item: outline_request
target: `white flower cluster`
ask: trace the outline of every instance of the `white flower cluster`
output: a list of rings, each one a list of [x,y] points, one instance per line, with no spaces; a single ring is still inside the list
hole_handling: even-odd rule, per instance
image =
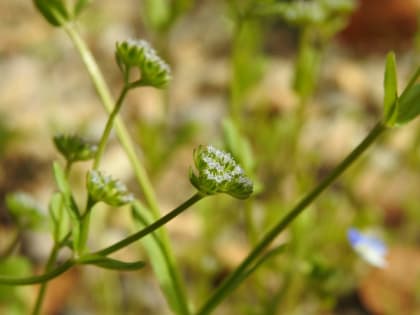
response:
[[[224,152],[213,147],[214,146],[209,145],[204,152],[202,158],[203,161],[207,166],[203,173],[206,175],[208,180],[214,181],[219,184],[229,182],[235,179],[248,179],[244,176],[244,172],[241,167],[237,165],[230,153]]]
[[[171,80],[171,71],[169,65],[159,57],[157,53],[147,41],[143,40],[130,39],[116,44],[116,58],[119,66],[127,79],[129,75],[131,67],[136,67],[140,70],[141,78],[134,82],[141,86],[153,86],[159,88],[163,87]]]
[[[90,170],[88,173],[87,187],[90,195],[93,200],[98,201],[102,201],[112,206],[121,206],[125,204],[129,203],[133,201],[133,195],[129,193],[125,185],[118,180],[113,179],[110,175],[105,176],[101,172],[94,170]]]
[[[198,171],[198,175],[195,175],[191,170],[190,175],[191,183],[200,191],[206,194],[225,193],[229,194],[237,198],[245,199],[253,192],[253,183],[245,174],[242,168],[236,163],[231,154],[217,149],[210,145],[205,147],[203,146],[198,147],[194,152],[194,159],[196,167]]]

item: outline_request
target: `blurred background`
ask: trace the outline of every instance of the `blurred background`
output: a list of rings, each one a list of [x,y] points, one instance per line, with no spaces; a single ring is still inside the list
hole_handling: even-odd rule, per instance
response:
[[[253,0],[103,0],[92,2],[81,16],[78,28],[91,49],[114,95],[118,95],[122,80],[114,59],[115,42],[131,38],[146,38],[172,68],[174,78],[167,91],[143,87],[129,93],[121,115],[138,147],[138,152],[153,182],[162,212],[167,212],[195,193],[187,178],[193,148],[200,144],[210,144],[230,150],[256,183],[255,196],[245,202],[222,196],[209,197],[166,225],[192,307],[198,308],[231,271],[237,266],[267,229],[281,217],[359,143],[382,114],[384,58],[389,50],[396,51],[400,91],[420,60],[419,0],[312,1],[323,3],[326,12],[300,7],[284,11],[281,6],[298,1]],[[288,242],[288,250],[271,260],[246,281],[216,310],[215,314],[248,314],[363,315],[420,314],[420,124],[416,121],[388,133],[275,241],[279,244]],[[19,276],[41,272],[52,243],[47,224],[22,231],[3,201],[8,193],[22,191],[30,193],[46,210],[51,193],[56,190],[51,169],[52,160],[61,160],[51,139],[57,133],[80,134],[94,140],[99,139],[107,118],[78,54],[63,31],[48,24],[28,0],[1,0],[0,10],[0,274]],[[50,283],[44,306],[44,314],[171,314],[152,268],[120,273],[78,266]],[[89,247],[96,249],[115,242],[136,229],[128,208],[110,209],[105,206],[94,211]],[[354,253],[347,242],[346,230],[352,226],[375,231],[389,246],[388,267],[382,270],[369,266]],[[0,314],[29,314],[38,288],[0,286]],[[141,199],[130,165],[113,134],[101,167],[125,183]],[[90,163],[76,165],[71,177],[73,186],[80,201],[85,197],[84,180]],[[136,244],[119,252],[117,257],[125,260],[148,259],[142,245]]]

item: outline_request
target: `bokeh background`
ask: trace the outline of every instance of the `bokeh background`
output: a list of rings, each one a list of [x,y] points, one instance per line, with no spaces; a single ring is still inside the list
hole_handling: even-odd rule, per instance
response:
[[[192,162],[192,150],[199,144],[213,144],[219,147],[228,147],[226,119],[231,118],[249,147],[248,166],[257,185],[257,192],[250,202],[238,202],[227,196],[216,196],[203,201],[167,225],[174,251],[192,305],[197,308],[245,256],[262,234],[343,158],[364,136],[381,115],[384,62],[388,50],[396,51],[400,90],[420,60],[419,0],[364,0],[344,18],[341,30],[323,42],[312,44],[320,50],[313,91],[303,97],[293,87],[300,34],[299,28],[275,16],[251,19],[239,32],[231,4],[236,1],[208,0],[185,1],[186,7],[176,14],[170,11],[171,0],[92,1],[79,20],[79,28],[97,60],[115,96],[121,87],[121,77],[114,60],[115,42],[130,38],[146,38],[172,67],[173,80],[166,92],[144,87],[129,93],[121,114],[138,146],[138,152],[153,182],[162,212],[171,210],[195,192],[188,181],[188,170]],[[214,314],[312,314],[317,315],[420,314],[420,145],[420,125],[416,120],[405,127],[390,131],[275,242],[289,242],[291,248],[260,269],[216,310]],[[7,193],[18,191],[30,193],[45,206],[55,188],[51,168],[52,161],[62,159],[53,147],[52,136],[58,133],[79,133],[93,140],[99,139],[107,117],[76,51],[62,30],[50,26],[28,0],[1,0],[0,5],[0,254],[18,237],[12,257],[0,257],[0,274],[19,275],[41,272],[51,246],[48,225],[36,230],[19,231],[4,202]],[[44,307],[45,314],[171,314],[152,269],[148,267],[137,272],[118,273],[87,267],[73,269],[53,281],[49,287]],[[90,240],[91,248],[99,248],[121,239],[135,228],[128,208],[110,209],[95,209]],[[369,266],[352,251],[346,240],[346,230],[352,226],[376,231],[389,245],[388,267],[383,270]],[[125,183],[141,199],[131,168],[114,134],[105,154],[102,168]],[[37,286],[15,288],[0,286],[0,314],[29,314],[37,292]],[[84,195],[84,179],[90,163],[80,163],[72,174],[72,183],[81,200]],[[148,258],[139,244],[120,251],[116,257],[127,260]]]

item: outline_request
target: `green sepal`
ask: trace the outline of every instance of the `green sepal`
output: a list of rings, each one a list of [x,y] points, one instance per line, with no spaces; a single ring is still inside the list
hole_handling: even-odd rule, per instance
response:
[[[98,149],[97,145],[89,142],[76,135],[67,135],[62,134],[54,136],[53,141],[56,148],[64,157],[68,162],[68,163],[72,163],[78,161],[83,161],[93,159]]]
[[[392,127],[395,122],[396,116],[395,116],[398,103],[397,78],[397,74],[395,56],[394,52],[389,52],[386,59],[386,64],[384,76],[384,94],[383,107],[384,105],[383,114],[383,120],[386,125]]]
[[[88,254],[83,256],[79,258],[78,263],[88,265],[94,265],[101,268],[114,270],[127,271],[134,271],[145,267],[145,262],[141,261],[129,262],[125,262],[113,259],[99,255]]]
[[[420,84],[418,83],[412,86],[402,93],[399,99],[397,107],[397,111],[395,120],[397,125],[402,125],[407,123],[416,118],[420,113]]]
[[[21,228],[37,228],[41,227],[44,221],[45,217],[44,212],[41,206],[29,195],[25,193],[19,192],[14,193],[6,195],[6,205],[10,212],[13,217]]]
[[[59,27],[65,22],[70,20],[70,16],[65,6],[61,0],[32,0],[35,6],[51,25]]]

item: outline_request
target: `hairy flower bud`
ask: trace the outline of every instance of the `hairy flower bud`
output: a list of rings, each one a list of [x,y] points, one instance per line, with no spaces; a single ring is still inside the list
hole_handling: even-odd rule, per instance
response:
[[[58,135],[53,138],[55,146],[60,153],[65,157],[67,161],[72,162],[79,161],[88,160],[93,158],[97,151],[97,145],[90,143],[79,137],[74,135]]]
[[[202,193],[208,195],[219,193],[226,193],[236,198],[245,199],[249,197],[253,191],[253,183],[244,173],[244,172],[229,153],[217,149],[212,146],[200,146],[193,152],[194,161],[198,174],[195,174],[191,168],[190,171],[190,182]]]
[[[112,206],[117,207],[124,205],[133,201],[134,199],[132,194],[128,192],[127,188],[118,180],[113,179],[109,176],[104,176],[101,172],[94,170],[90,170],[87,175],[87,189],[89,193],[91,199],[95,202],[103,201],[107,204]]]
[[[137,68],[140,73],[140,78],[136,81],[136,85],[141,86],[152,86],[158,88],[166,87],[171,78],[171,73],[170,68],[157,54],[147,41],[141,40],[125,40],[127,41],[120,42],[116,44],[116,57],[117,63],[126,79],[129,77],[131,68]]]

